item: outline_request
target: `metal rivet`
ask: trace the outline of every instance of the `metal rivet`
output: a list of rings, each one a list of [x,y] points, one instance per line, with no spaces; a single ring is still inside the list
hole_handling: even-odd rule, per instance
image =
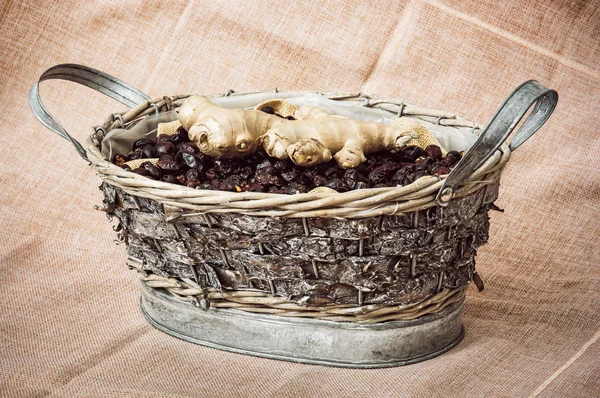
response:
[[[156,103],[152,103],[151,102],[150,107],[154,108],[156,116],[157,115],[160,113],[160,110],[157,104]]]
[[[440,196],[441,201],[445,202],[449,202],[452,198],[454,194],[454,192],[452,188],[448,187],[443,190],[441,195]]]
[[[112,113],[113,121],[118,120],[121,126],[121,128],[124,128],[125,124],[124,120],[122,116],[122,115],[115,113],[113,115]]]

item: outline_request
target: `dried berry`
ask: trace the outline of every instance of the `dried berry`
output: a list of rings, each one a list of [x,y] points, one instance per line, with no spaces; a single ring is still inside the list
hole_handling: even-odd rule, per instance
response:
[[[450,169],[449,168],[444,166],[440,166],[440,167],[433,169],[432,169],[430,173],[433,175],[446,175],[450,173]]]
[[[190,141],[187,130],[181,126],[177,129],[177,134],[180,138],[181,140],[181,142],[188,142]]]
[[[191,154],[186,152],[179,152],[177,158],[178,161],[181,166],[187,167],[192,169],[196,169],[200,168],[201,171],[202,167],[202,164],[198,158]]]
[[[299,177],[299,173],[297,169],[292,169],[289,171],[280,173],[282,179],[287,182],[297,181],[298,177]]]
[[[171,135],[163,134],[161,134],[157,136],[157,143],[166,143],[171,142]]]
[[[196,169],[189,169],[185,174],[185,176],[187,180],[194,179],[200,179],[200,172]]]
[[[423,149],[417,146],[406,146],[400,150],[399,154],[402,158],[406,159],[411,162],[415,162],[416,159],[424,155],[424,153]]]
[[[211,168],[212,169],[209,169],[204,172],[204,176],[205,180],[207,180],[211,181],[216,179],[216,174],[215,170]]]
[[[127,159],[128,161],[133,160],[135,160],[143,158],[143,154],[141,148],[139,148],[133,151],[128,154]]]
[[[161,179],[162,181],[175,184],[179,184],[179,180],[173,175],[169,174],[165,174]]]
[[[198,179],[187,179],[185,184],[187,187],[194,188],[198,187],[201,183]]]
[[[142,154],[142,158],[147,158],[145,159],[151,158],[155,158],[156,156],[155,150],[153,146],[149,145],[145,145],[145,146],[141,148]]]
[[[250,192],[264,192],[264,186],[258,183],[253,183],[245,186],[245,191]]]
[[[456,158],[453,156],[447,156],[442,159],[442,165],[446,167],[450,167],[454,166],[457,162]]]
[[[200,152],[199,148],[197,146],[194,142],[186,142],[181,144],[180,150],[194,155],[198,155]]]
[[[435,160],[440,160],[442,157],[442,152],[440,147],[436,145],[428,145],[424,150],[428,157],[429,157]]]
[[[120,167],[122,167],[127,160],[128,159],[124,156],[120,154],[115,154],[113,157],[113,163]]]
[[[134,150],[140,148],[141,148],[147,145],[154,146],[155,144],[155,142],[151,140],[144,138],[143,138],[135,141],[132,146],[132,150]]]
[[[319,174],[315,174],[312,180],[312,182],[314,187],[324,186],[326,185],[328,180],[327,179],[326,177]]]
[[[457,161],[461,160],[462,156],[462,154],[457,151],[450,151],[447,153],[447,157],[450,156],[454,157]]]
[[[357,186],[359,182],[367,183],[368,182],[368,178],[367,178],[356,170],[357,169],[349,169],[345,171],[344,176],[342,180],[350,189],[356,189]]]
[[[140,167],[144,168],[149,172],[152,177],[156,179],[160,179],[163,173],[162,172],[159,168],[150,162],[144,162]]]
[[[159,160],[167,160],[174,161],[177,159],[174,156],[166,154],[167,155],[163,155],[159,157]]]
[[[279,173],[286,171],[290,168],[289,164],[284,160],[277,160],[273,165],[276,171],[281,172]]]
[[[186,180],[185,175],[177,175],[176,177],[180,184],[184,185],[186,184]]]
[[[369,188],[369,184],[367,182],[359,181],[356,185],[355,189],[364,189]]]
[[[325,186],[329,188],[333,189],[339,192],[345,192],[349,190],[348,186],[342,182],[342,180],[338,178],[334,178],[327,182]]]
[[[158,167],[165,173],[168,174],[176,174],[181,170],[181,166],[175,161],[167,160],[159,160],[156,165]]]
[[[177,151],[176,147],[170,142],[160,142],[158,143],[157,143],[154,149],[155,149],[156,155],[160,157],[161,156],[166,154],[174,156],[176,155]]]
[[[265,112],[263,113],[273,114],[275,113],[274,108],[273,108],[270,106],[265,106],[261,108],[260,107],[260,111]]]
[[[134,173],[147,177],[152,177],[149,171],[148,172],[145,168],[139,167],[133,170]]]

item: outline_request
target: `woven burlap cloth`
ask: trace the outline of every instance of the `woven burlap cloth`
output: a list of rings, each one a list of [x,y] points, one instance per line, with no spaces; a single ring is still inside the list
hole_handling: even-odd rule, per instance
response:
[[[2,102],[0,122],[0,397],[366,397],[583,397],[600,397],[600,246],[599,114],[600,88],[600,9],[598,1],[463,1],[349,2],[215,1],[109,2],[94,0],[82,2],[0,1],[0,91]],[[490,242],[478,250],[477,268],[487,284],[483,294],[469,288],[464,318],[466,339],[443,356],[407,367],[373,370],[353,370],[297,364],[245,356],[194,345],[166,335],[148,325],[139,309],[139,284],[135,273],[126,269],[126,247],[114,243],[116,236],[104,213],[92,210],[102,202],[98,178],[67,142],[45,129],[32,115],[26,100],[31,84],[47,67],[66,62],[86,64],[117,76],[157,99],[165,95],[282,89],[363,92],[455,113],[484,125],[509,93],[523,81],[534,78],[561,94],[557,109],[545,126],[513,154],[503,174],[498,203],[505,213],[491,212]],[[127,107],[90,90],[65,81],[40,83],[40,93],[47,108],[74,137],[84,142],[92,127]]]

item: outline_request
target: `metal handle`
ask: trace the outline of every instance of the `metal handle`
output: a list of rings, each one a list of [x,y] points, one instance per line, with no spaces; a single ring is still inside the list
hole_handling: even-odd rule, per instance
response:
[[[528,139],[542,126],[552,113],[558,101],[558,95],[556,91],[545,87],[535,80],[530,80],[517,87],[504,102],[497,111],[474,144],[444,181],[436,198],[437,205],[446,206],[453,196],[457,188],[476,170],[495,153],[498,148],[502,145],[532,105],[534,105],[533,111],[515,134],[508,148],[513,151]]]
[[[142,102],[150,99],[150,97],[139,90],[117,78],[98,70],[81,65],[71,64],[61,64],[48,69],[41,75],[39,79],[30,89],[28,98],[31,109],[38,120],[46,127],[55,133],[72,143],[81,157],[87,161],[86,152],[82,145],[70,135],[66,131],[60,124],[47,110],[43,104],[39,95],[39,83],[44,80],[59,79],[72,81],[94,89],[130,107],[133,107]]]

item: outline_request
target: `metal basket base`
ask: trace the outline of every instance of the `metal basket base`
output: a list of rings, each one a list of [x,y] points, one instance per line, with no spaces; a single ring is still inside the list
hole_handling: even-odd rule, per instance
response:
[[[176,299],[160,290],[148,288],[142,283],[141,309],[150,324],[163,332],[186,341],[222,350],[243,354],[301,363],[353,368],[379,368],[405,365],[433,358],[449,350],[461,341],[463,334],[462,318],[464,301],[452,304],[440,312],[409,321],[396,321],[370,325],[311,319],[293,318],[252,313],[235,310],[224,310],[210,309],[206,311]]]

